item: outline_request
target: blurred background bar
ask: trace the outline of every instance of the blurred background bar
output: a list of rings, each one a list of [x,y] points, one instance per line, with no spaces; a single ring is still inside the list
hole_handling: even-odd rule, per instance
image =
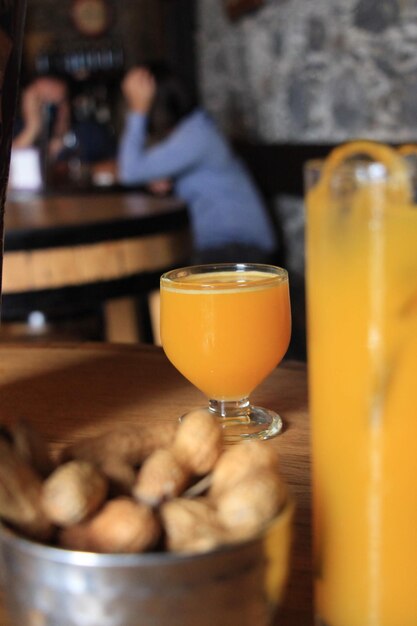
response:
[[[76,121],[92,120],[107,130],[117,143],[122,129],[125,109],[120,87],[122,76],[133,66],[152,59],[166,60],[217,122],[248,166],[267,204],[279,241],[279,254],[276,261],[289,269],[293,301],[294,327],[293,347],[297,356],[304,356],[304,213],[302,167],[308,159],[326,156],[334,144],[360,137],[391,143],[412,143],[417,141],[417,63],[415,52],[417,25],[417,9],[414,3],[395,0],[348,0],[342,4],[326,0],[303,2],[294,0],[116,0],[28,0],[21,80],[22,87],[34,76],[52,73],[65,76],[70,82],[73,114]],[[112,164],[105,164],[96,171],[79,169],[70,183],[78,188],[100,183],[102,188],[116,184]],[[77,151],[75,138],[67,150]]]

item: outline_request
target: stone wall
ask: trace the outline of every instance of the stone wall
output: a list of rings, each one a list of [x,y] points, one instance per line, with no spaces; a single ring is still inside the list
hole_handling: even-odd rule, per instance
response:
[[[224,0],[198,0],[198,23],[197,42],[201,81],[201,92],[204,103],[228,132],[266,142],[333,143],[360,136],[385,141],[417,141],[417,3],[413,0],[266,0],[262,7],[232,23],[225,14]]]

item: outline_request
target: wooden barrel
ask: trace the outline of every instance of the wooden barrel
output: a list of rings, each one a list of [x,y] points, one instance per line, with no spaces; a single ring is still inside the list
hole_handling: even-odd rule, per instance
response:
[[[160,274],[168,269],[186,263],[190,248],[187,208],[176,199],[159,199],[139,193],[109,193],[63,196],[21,198],[7,203],[5,244],[3,266],[3,296],[2,313],[3,319],[24,319],[31,311],[40,310],[51,317],[72,315],[79,311],[125,297],[137,297],[158,288]]]

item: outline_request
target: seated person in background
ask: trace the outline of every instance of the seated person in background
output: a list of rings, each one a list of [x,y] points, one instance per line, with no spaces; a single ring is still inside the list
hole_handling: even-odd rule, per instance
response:
[[[127,73],[122,83],[122,91],[129,109],[126,117],[124,130],[119,144],[118,161],[118,179],[124,185],[145,184],[171,180],[175,194],[187,203],[190,214],[194,248],[193,262],[270,262],[277,247],[274,230],[260,196],[243,164],[238,160],[208,114],[194,104],[176,77],[162,63],[134,68]]]
[[[13,150],[21,148],[38,147],[47,151],[45,157],[51,163],[66,160],[71,153],[76,152],[80,161],[89,164],[107,160],[115,157],[116,143],[109,131],[103,126],[91,119],[75,120],[71,107],[71,97],[69,85],[65,79],[55,76],[41,76],[33,80],[22,92],[21,99],[21,109],[13,143]]]

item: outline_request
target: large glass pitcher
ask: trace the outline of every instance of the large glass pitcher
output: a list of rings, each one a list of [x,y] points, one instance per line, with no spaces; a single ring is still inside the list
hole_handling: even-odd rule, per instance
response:
[[[315,584],[317,624],[331,626],[411,626],[417,624],[417,490],[414,482],[417,472],[417,213],[413,156],[410,149],[401,152],[372,142],[357,142],[338,147],[324,163],[309,163],[306,172],[307,238],[308,361],[312,428]]]

